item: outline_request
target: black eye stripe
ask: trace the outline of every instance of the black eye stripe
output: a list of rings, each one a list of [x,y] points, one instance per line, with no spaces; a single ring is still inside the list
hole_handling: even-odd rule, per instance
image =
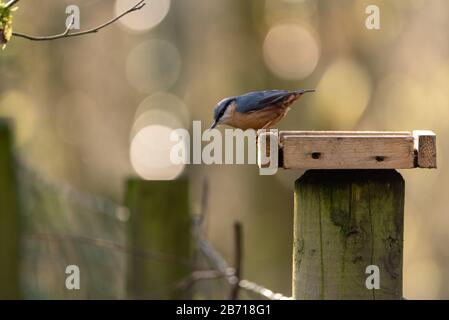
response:
[[[227,107],[226,107],[222,108],[222,109],[219,114],[218,116],[218,120],[219,119],[223,116],[225,111]]]
[[[230,100],[220,111],[218,115],[217,119],[219,119],[223,116],[225,112],[228,107],[234,100]]]

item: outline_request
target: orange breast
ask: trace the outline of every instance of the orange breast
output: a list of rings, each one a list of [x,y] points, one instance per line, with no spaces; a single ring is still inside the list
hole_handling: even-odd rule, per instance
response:
[[[284,107],[272,106],[274,107],[268,107],[258,111],[254,111],[249,113],[241,113],[234,110],[233,111],[230,118],[226,122],[228,125],[245,130],[250,128],[257,130],[262,128],[269,124],[270,128],[272,126],[281,120],[285,114],[286,110]]]

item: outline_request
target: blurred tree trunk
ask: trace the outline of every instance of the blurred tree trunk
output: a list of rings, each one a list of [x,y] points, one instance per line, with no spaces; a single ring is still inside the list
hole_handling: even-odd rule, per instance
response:
[[[130,215],[128,234],[128,247],[130,251],[127,275],[128,282],[127,289],[129,299],[172,299],[189,298],[185,292],[179,292],[175,285],[187,277],[192,270],[190,269],[192,248],[191,223],[187,180],[161,181],[145,181],[138,179],[128,180],[125,204],[130,208]]]
[[[15,167],[13,155],[13,136],[10,123],[4,119],[0,119],[0,299],[17,299],[21,298],[19,277],[20,237],[19,231],[20,221],[17,184],[15,173]]]

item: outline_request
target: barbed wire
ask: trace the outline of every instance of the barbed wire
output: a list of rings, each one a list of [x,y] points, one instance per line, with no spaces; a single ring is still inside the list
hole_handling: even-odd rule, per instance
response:
[[[125,245],[120,244],[113,241],[100,238],[94,238],[85,236],[64,234],[38,233],[29,233],[24,236],[37,240],[56,241],[56,242],[69,241],[77,242],[77,243],[89,245],[110,250],[120,251],[128,255],[132,255],[138,258],[146,259],[169,263],[175,263],[186,266],[193,267],[192,262],[180,258],[176,256],[154,251],[137,249],[132,249]]]
[[[198,247],[201,251],[212,263],[219,272],[217,275],[225,278],[230,285],[234,285],[238,281],[238,286],[243,289],[270,300],[290,300],[291,298],[279,293],[274,292],[267,288],[252,281],[244,279],[238,279],[234,268],[230,267],[224,258],[203,236],[201,230],[201,225],[202,219],[197,219],[195,228],[196,232],[196,239],[198,243]],[[195,282],[196,281],[202,280],[201,273],[197,273],[194,277]],[[203,274],[206,278],[210,276],[210,271]]]
[[[28,232],[24,236],[33,240],[50,241],[60,243],[67,241],[121,252],[127,255],[132,255],[139,258],[181,264],[189,267],[193,270],[190,274],[167,286],[163,291],[182,290],[188,290],[197,282],[218,279],[224,279],[231,289],[237,287],[257,297],[272,300],[279,300],[292,299],[282,294],[275,292],[261,285],[246,279],[239,279],[236,269],[230,266],[226,260],[206,238],[204,224],[206,220],[208,189],[207,182],[204,182],[201,214],[192,216],[192,232],[197,249],[213,268],[194,270],[199,267],[192,261],[188,261],[175,256],[153,251],[130,248],[126,245],[110,240],[78,234],[69,234],[57,232]],[[21,158],[16,155],[16,161],[19,171],[20,179],[30,180],[40,187],[49,190],[61,197],[65,201],[71,202],[91,212],[98,212],[121,222],[125,222],[129,217],[129,209],[109,199],[81,192],[70,185],[66,183],[49,179],[33,169]],[[157,297],[157,292],[152,292],[148,295]],[[237,296],[235,292],[230,296]]]
[[[280,293],[276,293],[265,287],[254,282],[244,279],[239,279],[236,273],[236,269],[229,266],[226,260],[205,237],[206,230],[204,228],[204,224],[207,219],[208,214],[209,184],[207,179],[203,180],[201,206],[201,210],[199,214],[193,217],[193,230],[198,248],[208,259],[212,264],[220,273],[221,277],[224,277],[231,286],[239,285],[237,286],[246,291],[270,300],[289,300],[290,298]],[[196,281],[202,280],[200,272],[191,277]],[[240,265],[241,263],[241,258],[239,253],[238,256],[235,262]],[[211,274],[207,272],[203,274],[207,278]],[[236,249],[241,251],[241,247]]]
[[[22,179],[34,180],[35,181],[46,189],[50,190],[55,193],[60,195],[65,199],[82,207],[91,212],[101,213],[122,222],[126,222],[129,217],[129,211],[127,207],[118,204],[110,199],[82,192],[73,187],[67,183],[63,182],[58,182],[48,178],[31,168],[21,156],[16,156],[15,161],[18,167],[18,172]]]

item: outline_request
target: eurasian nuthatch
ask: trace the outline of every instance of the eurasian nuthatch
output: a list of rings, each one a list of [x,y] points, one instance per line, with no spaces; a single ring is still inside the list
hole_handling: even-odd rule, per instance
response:
[[[214,128],[221,123],[245,130],[250,128],[256,130],[269,128],[277,123],[286,115],[289,110],[289,106],[298,99],[302,94],[316,91],[312,89],[301,89],[296,91],[278,90],[272,90],[253,92],[238,96],[226,98],[219,102],[214,109],[214,121],[210,129]]]

